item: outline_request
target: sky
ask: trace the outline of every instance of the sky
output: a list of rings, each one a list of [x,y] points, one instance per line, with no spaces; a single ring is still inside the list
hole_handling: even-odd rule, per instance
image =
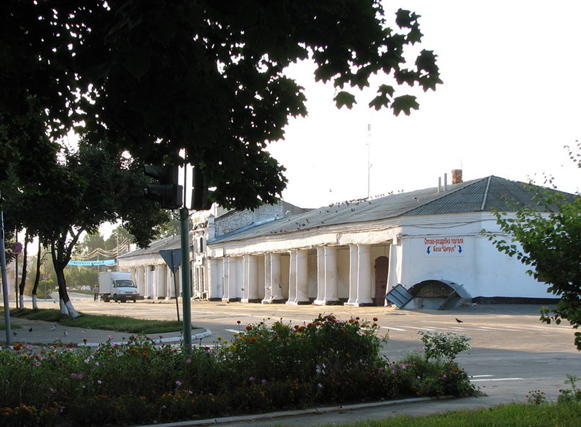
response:
[[[288,73],[305,87],[309,117],[292,119],[287,127],[285,140],[272,143],[268,150],[287,169],[288,187],[283,193],[284,200],[301,207],[318,207],[326,204],[370,196],[435,187],[445,173],[450,184],[452,169],[462,169],[464,181],[494,175],[513,180],[527,182],[532,178],[542,185],[542,174],[552,174],[559,189],[571,192],[578,191],[581,172],[571,160],[564,146],[574,147],[581,136],[581,24],[581,0],[503,0],[472,1],[458,0],[391,0],[383,2],[388,19],[400,7],[421,14],[420,26],[424,36],[420,48],[435,51],[443,83],[434,91],[404,91],[418,95],[420,109],[395,117],[388,109],[377,112],[366,106],[376,89],[361,92],[356,108],[337,110],[332,100],[334,89],[329,85],[314,82],[312,64],[303,63],[293,67]]]

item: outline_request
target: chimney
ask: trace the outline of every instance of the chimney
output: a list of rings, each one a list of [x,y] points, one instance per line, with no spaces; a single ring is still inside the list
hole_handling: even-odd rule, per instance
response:
[[[443,191],[446,192],[448,190],[447,185],[448,185],[447,182],[447,175],[445,172],[444,177]]]
[[[452,184],[458,184],[463,182],[462,173],[462,169],[455,169],[451,171],[452,175]]]
[[[438,183],[437,192],[440,193],[441,191],[441,177],[438,177]]]

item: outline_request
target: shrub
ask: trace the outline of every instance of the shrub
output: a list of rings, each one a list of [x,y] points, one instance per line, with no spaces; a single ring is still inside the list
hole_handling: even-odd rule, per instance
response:
[[[472,340],[464,334],[460,335],[451,332],[445,333],[420,330],[419,329],[418,334],[422,335],[421,340],[424,344],[424,353],[427,360],[432,359],[446,359],[449,361],[453,361],[459,353],[470,349],[469,341]]]
[[[569,389],[563,389],[559,390],[558,403],[567,403],[565,404],[576,402],[581,404],[581,390],[577,387],[576,383],[580,380],[578,377],[571,375],[567,375],[567,380],[564,382],[572,387]]]
[[[1,425],[52,425],[57,423],[92,425],[164,422],[305,407],[323,403],[345,403],[356,401],[392,399],[399,396],[456,394],[465,395],[473,391],[467,376],[454,362],[415,356],[400,362],[389,362],[378,355],[384,340],[377,337],[377,324],[355,318],[342,321],[331,315],[319,317],[312,322],[300,325],[277,321],[269,326],[266,321],[247,326],[230,343],[220,339],[215,347],[196,347],[188,355],[172,345],[156,345],[148,337],[132,336],[126,344],[118,345],[107,342],[94,349],[55,345],[38,349],[20,344],[14,346],[14,351],[0,351],[0,400],[5,408],[0,411]]]
[[[476,394],[476,389],[472,384],[468,375],[457,363],[452,361],[430,360],[417,354],[412,353],[400,361],[392,363],[391,368],[397,378],[397,382],[400,388],[400,394],[404,394],[420,396],[441,396],[445,395],[464,396],[468,396]]]

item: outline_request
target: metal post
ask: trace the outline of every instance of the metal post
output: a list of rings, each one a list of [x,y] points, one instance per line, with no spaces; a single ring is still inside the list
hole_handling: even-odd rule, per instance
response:
[[[172,266],[171,267],[174,280],[174,290],[176,302],[177,319],[178,323],[180,321],[179,306],[179,297],[177,279],[176,271],[175,266],[174,253],[172,250],[171,255]]]
[[[3,212],[4,211],[0,210],[0,258],[2,281],[2,287],[4,307],[5,326],[6,336],[6,345],[11,347],[11,338],[10,311],[8,295],[8,285],[6,273],[5,243],[4,234],[4,227]],[[0,198],[1,200],[1,193]]]
[[[192,346],[191,331],[191,299],[190,276],[189,242],[188,209],[184,207],[180,209],[181,250],[182,252],[182,280],[183,302],[183,320],[184,324],[183,328],[184,348],[186,353],[191,353]]]

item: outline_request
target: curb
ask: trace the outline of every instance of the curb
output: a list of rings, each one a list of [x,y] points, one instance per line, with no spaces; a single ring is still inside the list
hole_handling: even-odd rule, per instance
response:
[[[201,420],[182,421],[169,423],[162,423],[143,425],[138,427],[170,427],[203,426],[241,422],[261,421],[273,419],[277,419],[289,417],[318,415],[333,412],[350,411],[354,411],[378,407],[416,403],[437,400],[453,399],[455,397],[449,396],[434,397],[423,397],[384,401],[347,405],[306,409],[274,412],[270,413],[246,415],[216,418]]]
[[[180,335],[180,337],[172,337],[156,339],[152,340],[154,344],[178,343],[183,341],[183,339]],[[193,340],[197,340],[213,335],[209,329],[204,329],[204,332],[193,334],[191,338]],[[78,343],[76,347],[98,347],[103,343],[92,343],[86,342],[88,343]],[[112,342],[109,344],[115,345],[119,345],[126,344],[130,341],[120,341],[118,342]]]

